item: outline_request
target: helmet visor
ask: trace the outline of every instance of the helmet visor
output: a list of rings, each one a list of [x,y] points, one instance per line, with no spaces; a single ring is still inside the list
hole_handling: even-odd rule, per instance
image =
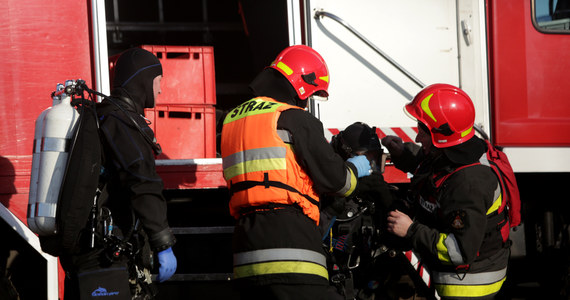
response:
[[[408,103],[410,104],[405,105],[403,109],[404,112],[406,116],[415,121],[418,121],[417,112],[415,111],[415,107],[411,104],[413,103]]]

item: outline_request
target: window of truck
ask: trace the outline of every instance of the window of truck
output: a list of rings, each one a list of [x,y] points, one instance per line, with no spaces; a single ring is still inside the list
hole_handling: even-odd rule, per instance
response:
[[[558,33],[570,33],[570,0],[535,0],[533,3],[533,12],[532,14],[534,26],[541,32]]]

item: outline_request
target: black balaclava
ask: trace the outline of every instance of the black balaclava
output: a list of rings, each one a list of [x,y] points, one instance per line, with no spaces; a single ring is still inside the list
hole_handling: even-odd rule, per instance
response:
[[[307,100],[301,100],[288,80],[277,70],[270,68],[266,68],[257,75],[255,79],[251,82],[249,86],[255,96],[259,97],[263,96],[272,98],[278,101],[304,108],[306,107]]]
[[[466,142],[450,147],[446,148],[442,148],[442,151],[449,160],[454,163],[462,165],[469,164],[473,163],[478,161],[482,155],[486,150],[485,142],[476,136],[474,136]]]
[[[136,112],[143,114],[143,108],[150,108],[154,107],[153,81],[157,76],[162,75],[162,67],[160,62],[156,56],[149,51],[139,48],[132,48],[123,52],[116,62],[114,75],[112,95],[132,99]]]

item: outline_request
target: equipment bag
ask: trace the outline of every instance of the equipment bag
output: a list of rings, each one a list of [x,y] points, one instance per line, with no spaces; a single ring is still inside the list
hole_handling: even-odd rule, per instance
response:
[[[490,166],[497,175],[500,183],[503,194],[503,202],[498,212],[502,212],[505,208],[507,206],[510,225],[511,228],[519,225],[521,221],[521,205],[520,194],[513,169],[512,168],[506,154],[496,147],[492,145],[488,139],[485,139],[487,146],[486,156]]]
[[[129,276],[127,266],[125,262],[117,262],[111,266],[104,268],[96,268],[79,272],[77,276],[80,300],[95,299],[131,299],[132,295],[129,285]]]

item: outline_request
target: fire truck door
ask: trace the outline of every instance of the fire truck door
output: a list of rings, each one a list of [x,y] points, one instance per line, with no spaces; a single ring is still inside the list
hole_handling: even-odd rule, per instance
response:
[[[329,102],[316,102],[312,111],[323,123],[326,128],[343,128],[356,121],[363,121],[372,126],[383,126],[412,127],[416,124],[404,115],[402,107],[421,89],[421,85],[442,82],[459,85],[460,79],[458,56],[458,41],[457,8],[455,0],[438,0],[420,1],[406,0],[398,1],[376,0],[344,1],[317,0],[308,2],[305,10],[306,30],[305,35],[306,43],[319,51],[327,62],[330,74]],[[350,30],[342,24],[347,24],[387,56],[388,59],[381,55]],[[412,77],[407,76],[390,62],[390,59],[395,62]],[[319,12],[330,13],[343,21],[338,21]]]

